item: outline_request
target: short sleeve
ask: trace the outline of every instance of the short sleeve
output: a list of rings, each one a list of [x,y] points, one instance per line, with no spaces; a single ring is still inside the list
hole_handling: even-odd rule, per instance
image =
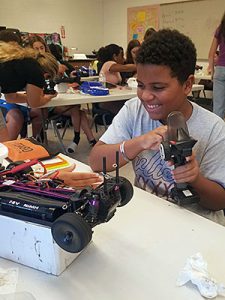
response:
[[[27,84],[32,84],[40,88],[43,88],[45,83],[44,75],[40,65],[35,59],[31,58],[26,58],[20,59],[10,61],[0,64],[0,80],[1,92],[5,94],[18,92],[24,90]]]
[[[118,113],[114,118],[112,123],[107,130],[101,137],[100,140],[106,144],[114,144],[119,143],[124,140],[128,140],[132,138],[132,116],[130,112],[129,111],[129,107],[126,102],[124,105]]]
[[[27,59],[25,63],[24,64],[24,69],[27,83],[30,84],[32,84],[40,88],[43,88],[44,86],[45,81],[43,72],[38,62],[34,59]]]

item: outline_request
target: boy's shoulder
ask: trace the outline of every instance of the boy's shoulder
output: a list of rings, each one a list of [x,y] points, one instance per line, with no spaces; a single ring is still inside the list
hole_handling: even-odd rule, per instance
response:
[[[207,123],[209,119],[222,124],[224,123],[224,121],[214,113],[202,107],[196,103],[194,102],[192,102],[193,110],[192,116],[193,118],[198,120],[202,122],[206,121]],[[199,119],[201,117],[204,119]]]
[[[225,132],[225,123],[222,119],[212,112],[202,107],[195,103],[192,103],[193,107],[193,110],[192,115],[188,121],[187,124],[189,126],[193,126],[197,128],[195,129],[206,131],[210,131],[214,128],[220,129],[224,129],[224,134]]]
[[[133,98],[130,98],[132,99],[126,101],[125,103],[127,107],[133,107],[131,108],[136,107],[142,107],[142,104],[139,98],[137,96]]]

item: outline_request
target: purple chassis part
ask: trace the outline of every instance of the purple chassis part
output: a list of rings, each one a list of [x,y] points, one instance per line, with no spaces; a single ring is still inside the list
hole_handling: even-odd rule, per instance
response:
[[[23,183],[22,183],[17,182],[10,185],[7,185],[14,191],[18,191],[30,193],[38,195],[43,196],[53,197],[62,200],[69,200],[72,194],[76,193],[75,192],[74,190],[65,189],[61,188],[46,188],[44,189],[39,186],[30,186]],[[1,180],[0,181],[0,188],[4,187],[8,186],[3,184],[5,182]]]

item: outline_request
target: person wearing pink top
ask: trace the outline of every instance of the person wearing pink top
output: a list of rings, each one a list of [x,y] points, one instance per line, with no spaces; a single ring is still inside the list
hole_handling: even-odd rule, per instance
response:
[[[224,119],[225,115],[225,12],[224,14],[220,24],[216,30],[210,49],[209,54],[209,61],[208,72],[212,75],[213,81],[213,112],[223,119]],[[215,54],[218,48],[219,48],[219,53],[218,58],[216,64],[216,66],[214,66],[214,60]]]
[[[106,79],[106,81],[112,84],[116,84],[114,85],[120,84],[122,80],[121,76],[119,72],[116,72],[110,71],[111,67],[117,63],[114,61],[109,61],[105,62],[101,69],[101,73],[104,73],[104,75]]]
[[[136,65],[134,64],[125,64],[123,48],[115,44],[110,44],[108,45],[100,48],[98,52],[98,57],[99,65],[98,63],[99,74],[103,73],[106,80],[106,82],[110,83],[114,85],[118,85],[122,83],[122,78],[120,74],[122,72],[136,72]],[[115,115],[117,114],[117,113],[123,105],[125,101],[119,101],[117,102],[113,102],[101,103],[100,106],[102,108],[109,111]]]

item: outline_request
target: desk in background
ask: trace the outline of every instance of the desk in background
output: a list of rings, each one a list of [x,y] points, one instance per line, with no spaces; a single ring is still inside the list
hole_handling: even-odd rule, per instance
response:
[[[88,59],[74,59],[67,61],[76,69],[78,69],[83,66],[88,67],[89,67],[90,63],[91,63],[96,59],[90,58],[86,58]]]
[[[80,78],[81,82],[86,81],[98,81],[99,80],[99,76],[98,75],[94,76],[82,77]]]
[[[70,94],[62,93],[64,94],[59,94],[49,102],[40,108],[52,107],[63,106],[77,105],[93,103],[106,102],[113,101],[128,100],[136,96],[136,90],[124,89],[112,89],[111,91],[110,89],[110,94],[105,96],[94,96],[86,94],[81,94],[78,90],[76,93]],[[53,117],[54,120],[53,120],[52,124],[58,140],[61,151],[65,154],[66,150],[62,140],[62,138],[57,127],[56,123],[56,118]],[[47,134],[45,130],[44,133],[44,144],[48,146]],[[42,128],[46,128],[45,123],[44,113],[42,113]]]
[[[195,82],[197,83],[202,79],[207,80],[211,80],[212,78],[212,76],[207,74],[199,73],[195,73],[194,78],[195,76]]]
[[[68,105],[73,105],[91,103],[95,103],[113,101],[127,100],[132,98],[136,96],[137,94],[136,90],[134,88],[133,90],[127,89],[111,89],[109,95],[103,96],[94,96],[86,94],[82,94],[78,92],[72,94],[68,94],[64,93],[63,94],[59,94],[49,102],[43,106],[41,107],[52,107]]]
[[[225,228],[200,216],[139,189],[135,188],[133,198],[129,204],[117,210],[116,214],[108,223],[100,225],[94,228],[93,241],[62,275],[56,277],[0,258],[1,268],[19,267],[19,274],[17,291],[26,291],[32,293],[36,300],[58,300],[71,299],[90,300],[94,299],[103,300],[122,300],[127,299],[134,300],[138,299],[143,300],[163,300],[167,299],[178,300],[201,300],[202,298],[196,288],[190,284],[182,287],[176,287],[176,281],[178,274],[183,268],[187,258],[200,251],[208,263],[208,269],[211,275],[219,282],[224,282],[225,274],[225,263],[224,259],[225,247]],[[77,161],[78,171],[82,171],[83,167]]]
[[[126,88],[119,89],[115,88],[110,90],[110,94],[105,96],[94,96],[86,94],[81,94],[78,92],[71,94],[67,94],[65,93],[59,94],[49,102],[43,106],[41,107],[52,107],[68,105],[73,105],[90,103],[94,103],[105,102],[114,101],[127,100],[137,96],[137,90],[135,89],[124,89]],[[204,86],[202,85],[194,84],[192,87],[192,92],[194,92],[204,90]]]

